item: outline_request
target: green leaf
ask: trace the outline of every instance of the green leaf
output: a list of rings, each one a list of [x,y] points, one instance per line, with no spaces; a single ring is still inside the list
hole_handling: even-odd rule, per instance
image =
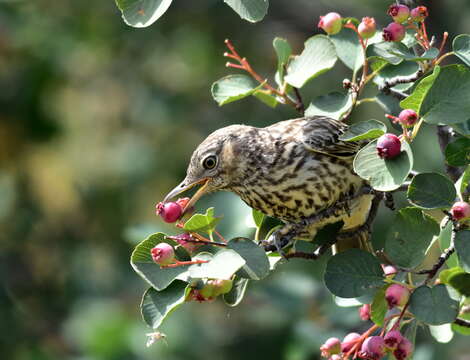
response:
[[[213,255],[209,262],[205,263],[190,265],[188,271],[191,278],[229,279],[234,274],[247,262],[234,250],[224,248]]]
[[[115,0],[117,5],[121,12],[125,23],[133,27],[147,27],[153,23],[165,13],[171,4],[173,0]]]
[[[211,92],[214,99],[220,106],[236,101],[251,95],[257,90],[261,88],[263,84],[258,84],[250,77],[246,75],[229,75],[220,79],[213,84],[211,88]]]
[[[424,285],[415,289],[412,294],[410,300],[409,311],[415,315],[417,319],[427,324],[434,325],[438,325],[453,322],[457,316],[458,312],[458,302],[452,299],[449,295],[448,290],[444,284],[440,284],[431,288]]]
[[[379,86],[379,87],[384,86],[386,82],[394,81],[398,77],[410,77],[416,74],[419,70],[419,65],[415,62],[408,61],[404,61],[398,65],[392,65],[390,64],[384,67],[374,78],[373,82]],[[405,91],[413,86],[413,82],[409,83],[394,85],[393,89],[401,91]]]
[[[367,58],[375,59],[379,59],[385,61],[394,65],[397,65],[403,61],[403,57],[396,54],[397,51],[401,50],[401,52],[405,52],[409,50],[404,45],[400,43],[388,42],[383,42],[374,44],[368,46],[366,53]]]
[[[171,242],[169,241],[165,241],[165,234],[161,233],[157,233],[152,235],[151,235],[146,239],[136,246],[131,256],[131,264],[135,271],[146,281],[153,287],[158,290],[163,290],[175,280],[177,279],[182,280],[187,280],[188,277],[187,270],[189,266],[181,266],[173,268],[162,268],[154,262],[151,256],[151,249],[159,243],[164,242]]]
[[[470,136],[470,119],[460,123],[454,124],[453,123],[452,128],[461,135],[466,136]]]
[[[214,230],[218,223],[222,219],[219,217],[214,217],[214,208],[212,207],[207,209],[205,214],[195,214],[189,219],[185,223],[183,229],[187,231],[198,232],[202,231],[210,233]]]
[[[177,281],[162,291],[157,291],[152,288],[147,289],[143,296],[141,304],[141,313],[144,320],[147,324],[154,329],[157,329],[168,315],[185,301],[185,293],[187,285],[185,282]]]
[[[259,89],[261,90],[256,90],[252,95],[265,104],[272,108],[275,108],[278,104],[278,102],[276,96],[272,95],[269,90],[265,90]]]
[[[455,184],[457,191],[459,196],[462,201],[465,200],[466,195],[467,193],[467,189],[470,183],[470,166],[467,166],[467,167],[461,176],[457,181]]]
[[[348,112],[352,105],[352,99],[349,93],[332,92],[326,95],[319,96],[314,99],[313,100],[308,107],[305,112],[306,116],[324,115],[332,118],[338,120],[342,117],[342,115]]]
[[[387,129],[385,124],[380,121],[373,119],[365,121],[362,121],[351,125],[346,132],[339,137],[340,140],[347,141],[356,141],[368,139],[374,139],[379,137],[385,133]]]
[[[458,57],[468,66],[470,66],[470,35],[466,34],[461,34],[454,38],[452,46],[455,54]]]
[[[387,284],[377,291],[375,295],[371,304],[371,320],[378,326],[382,327],[384,323],[385,316],[388,310],[388,305],[385,298],[385,294],[386,290],[390,284]]]
[[[224,0],[241,18],[248,21],[253,23],[262,20],[267,13],[269,5],[269,0]]]
[[[413,158],[410,146],[406,142],[402,142],[402,152],[397,157],[390,159],[383,159],[378,156],[376,148],[378,140],[374,140],[358,152],[354,160],[354,170],[359,176],[368,181],[373,188],[380,191],[390,191],[399,188],[405,181],[413,166]]]
[[[301,54],[290,61],[285,78],[286,82],[295,87],[300,88],[308,81],[331,69],[336,62],[337,58],[334,46],[327,36],[321,35],[316,35],[307,40],[304,45],[304,49]]]
[[[462,137],[453,142],[448,144],[445,150],[445,155],[447,163],[452,166],[464,166],[470,164],[470,139],[468,138]]]
[[[436,173],[420,173],[413,178],[408,188],[407,195],[408,200],[414,205],[423,209],[433,209],[450,208],[455,201],[456,195],[456,191],[453,183],[446,176]]]
[[[470,230],[463,230],[456,233],[454,242],[456,251],[460,264],[465,271],[470,272]]]
[[[448,279],[448,284],[458,291],[458,292],[464,296],[469,297],[470,297],[470,273],[467,273],[462,271],[462,272],[450,275]]]
[[[446,323],[448,324],[438,325],[429,325],[429,329],[431,334],[436,341],[440,343],[449,343],[452,339],[454,334],[451,328],[451,323]]]
[[[413,93],[406,99],[401,102],[402,108],[408,104],[413,104],[411,108],[418,112],[421,117],[427,122],[431,124],[450,124],[466,122],[469,118],[470,110],[470,103],[468,100],[470,97],[470,69],[463,65],[454,65],[443,66],[439,72],[436,67],[432,77],[437,73],[437,75],[431,85],[426,88],[423,93],[423,88],[419,90],[421,82],[417,87]],[[420,92],[415,96],[416,91]]]
[[[396,116],[398,116],[402,109],[401,109],[399,100],[395,97],[391,95],[387,95],[382,92],[381,92],[375,96],[375,100],[378,105],[385,111],[383,112]]]
[[[401,109],[412,109],[419,113],[421,105],[435,81],[440,73],[441,69],[439,66],[435,66],[433,73],[425,77],[420,80],[412,93],[405,99],[400,102]]]
[[[265,214],[258,210],[254,209],[252,209],[252,217],[255,224],[257,228],[261,227],[262,224],[265,219]]]
[[[439,273],[439,279],[441,283],[445,284],[449,284],[449,279],[455,275],[462,273],[465,273],[465,271],[461,268],[457,266],[451,268],[443,270]]]
[[[265,251],[253,241],[246,238],[239,237],[230,240],[227,245],[231,249],[237,252],[245,261],[245,265],[238,271],[237,275],[243,278],[246,278],[254,280],[260,280],[268,275],[270,267],[268,258]]]
[[[391,225],[385,245],[385,251],[393,263],[402,267],[411,268],[415,267],[421,263],[425,257],[426,251],[432,240],[433,236],[439,234],[439,226],[435,220],[418,209],[412,207],[408,207],[400,210],[396,215]]]
[[[439,246],[441,251],[443,251],[448,248],[450,247],[453,228],[453,224],[450,220],[445,226],[441,228],[438,240]],[[454,252],[449,258],[446,262],[447,266],[449,267],[453,267],[458,266],[458,261],[457,256]]]
[[[346,298],[358,297],[376,291],[378,287],[383,286],[383,272],[379,260],[370,253],[357,249],[349,249],[349,250],[339,253],[329,259],[324,276],[324,280],[327,287],[334,295]]]
[[[233,307],[238,305],[242,300],[244,296],[249,280],[244,278],[235,278],[232,288],[229,292],[223,295],[223,298],[226,304]]]
[[[349,68],[354,71],[359,70],[362,66],[364,62],[364,55],[362,47],[359,41],[357,33],[353,30],[348,28],[344,28],[337,34],[329,36],[335,47],[338,58]]]
[[[276,37],[273,41],[273,46],[275,50],[278,59],[277,72],[279,74],[279,78],[281,83],[283,82],[285,65],[287,66],[289,59],[292,53],[291,45],[286,40],[282,38]]]
[[[452,324],[451,327],[453,331],[463,335],[470,335],[470,328],[455,324]],[[459,315],[459,318],[465,320],[470,320],[470,312],[466,313],[464,313]]]

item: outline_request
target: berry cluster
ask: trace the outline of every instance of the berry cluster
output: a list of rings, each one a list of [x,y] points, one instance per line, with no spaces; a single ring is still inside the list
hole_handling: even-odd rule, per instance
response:
[[[399,42],[405,38],[407,28],[415,28],[417,23],[422,23],[428,15],[427,7],[423,6],[419,6],[410,10],[406,5],[398,4],[392,4],[388,10],[388,14],[393,18],[393,22],[386,26],[383,30],[383,39],[386,41]]]

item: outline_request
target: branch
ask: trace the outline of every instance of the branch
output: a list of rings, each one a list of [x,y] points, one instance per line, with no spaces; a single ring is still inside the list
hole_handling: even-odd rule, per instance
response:
[[[457,319],[454,322],[454,324],[461,326],[470,328],[470,321],[459,318],[455,318]]]

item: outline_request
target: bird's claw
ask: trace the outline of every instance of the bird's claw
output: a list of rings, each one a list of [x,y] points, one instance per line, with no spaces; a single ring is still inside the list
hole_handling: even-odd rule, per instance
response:
[[[281,236],[275,232],[268,239],[261,241],[261,244],[266,252],[270,251],[274,252],[274,251],[279,253],[279,255],[285,259],[287,259],[285,251],[282,249],[284,248],[289,244],[289,240],[285,237]]]

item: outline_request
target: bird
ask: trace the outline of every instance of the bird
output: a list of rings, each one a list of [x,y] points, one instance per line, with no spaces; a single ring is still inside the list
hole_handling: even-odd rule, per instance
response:
[[[343,224],[339,234],[353,234],[366,224],[371,209],[373,197],[367,182],[356,174],[353,169],[353,160],[355,155],[364,144],[360,142],[339,140],[349,127],[345,123],[325,116],[306,116],[299,118],[281,121],[263,128],[245,125],[231,125],[214,131],[196,148],[191,157],[184,180],[166,195],[165,202],[198,185],[199,189],[187,204],[184,211],[194,205],[201,196],[217,191],[229,191],[235,193],[249,206],[269,216],[280,219],[283,226],[262,243],[266,250],[282,252],[284,248],[298,240],[312,241],[319,229],[342,220]]]

